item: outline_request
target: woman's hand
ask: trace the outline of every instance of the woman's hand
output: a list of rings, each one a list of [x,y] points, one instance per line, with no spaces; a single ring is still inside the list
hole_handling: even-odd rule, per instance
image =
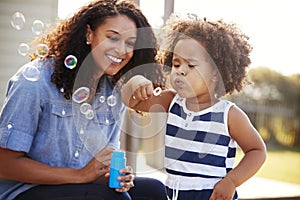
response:
[[[95,156],[86,166],[79,170],[80,176],[78,183],[86,183],[91,182],[98,181],[104,178],[107,173],[109,173],[109,169],[111,157],[112,157],[112,153],[114,149],[110,147],[105,147],[98,153]]]
[[[118,192],[126,192],[130,190],[130,188],[134,187],[134,182],[133,184],[134,179],[133,170],[131,166],[126,166],[126,167],[120,170],[120,174],[124,174],[124,176],[120,176],[118,177],[118,181],[120,181],[120,185],[124,188],[120,188],[114,189]],[[108,173],[104,176],[107,178],[109,177],[109,173]]]

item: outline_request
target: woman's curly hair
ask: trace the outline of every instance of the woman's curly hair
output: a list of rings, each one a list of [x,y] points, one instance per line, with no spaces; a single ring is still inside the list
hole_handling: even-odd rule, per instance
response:
[[[179,40],[189,38],[194,39],[200,43],[206,51],[217,68],[221,79],[216,87],[216,95],[219,97],[241,90],[245,83],[249,82],[246,77],[247,69],[251,62],[249,57],[253,47],[248,43],[249,37],[242,33],[236,24],[225,23],[222,19],[215,21],[207,21],[206,18],[200,19],[194,14],[189,14],[187,19],[182,19],[181,16],[175,15],[170,17],[164,28],[167,33],[164,37],[166,46],[163,49],[158,58],[163,65],[165,70],[169,72],[172,65],[172,59],[175,46]]]
[[[157,53],[157,41],[149,23],[138,7],[134,3],[129,1],[107,0],[96,0],[83,7],[71,17],[62,21],[53,29],[47,34],[36,39],[33,43],[40,44],[45,44],[50,48],[46,58],[54,57],[55,63],[55,68],[51,78],[51,81],[56,84],[58,89],[63,88],[63,93],[66,99],[70,99],[70,98],[74,89],[74,83],[78,72],[85,59],[87,58],[91,51],[90,45],[86,44],[87,24],[93,31],[103,23],[107,18],[119,15],[124,15],[131,19],[136,23],[137,29],[137,38],[134,49],[134,55],[127,65],[122,68],[113,78],[113,82],[116,83],[124,75],[129,76],[130,70],[135,67],[145,64],[156,62],[155,57]],[[65,68],[64,60],[69,55],[74,55],[77,59],[77,63],[76,68],[72,69]],[[148,69],[152,72],[152,76],[156,73],[160,74],[155,76],[156,78],[161,75],[161,79],[163,79],[158,66],[154,69]],[[90,69],[86,78],[84,79],[87,81],[91,81],[94,70]],[[38,54],[34,53],[30,55],[31,60],[38,58]]]

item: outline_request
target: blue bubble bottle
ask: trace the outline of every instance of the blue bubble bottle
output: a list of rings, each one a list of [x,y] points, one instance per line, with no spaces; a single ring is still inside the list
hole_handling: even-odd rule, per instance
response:
[[[120,182],[121,181],[117,180],[118,176],[124,176],[124,174],[120,174],[119,171],[124,168],[125,168],[126,163],[125,152],[118,150],[114,150],[113,153],[111,160],[110,170],[109,185],[110,188],[122,188],[122,186],[120,186]]]

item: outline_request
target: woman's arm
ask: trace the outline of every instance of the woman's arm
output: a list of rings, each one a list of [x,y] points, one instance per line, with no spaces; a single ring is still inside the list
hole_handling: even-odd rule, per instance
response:
[[[8,149],[0,148],[0,178],[35,184],[56,184],[79,183],[83,183],[92,182],[103,176],[109,172],[109,168],[108,168],[113,149],[108,147],[106,147],[95,156],[86,166],[81,169],[66,168],[60,167],[53,167],[33,160],[27,157],[25,153],[21,152],[13,151]]]

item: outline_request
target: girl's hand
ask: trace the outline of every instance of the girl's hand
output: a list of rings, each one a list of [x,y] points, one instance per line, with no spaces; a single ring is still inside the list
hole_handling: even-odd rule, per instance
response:
[[[229,177],[225,177],[215,185],[213,192],[209,200],[232,200],[233,197],[235,193],[236,187]]]
[[[149,98],[153,95],[153,85],[151,81],[140,75],[137,75],[130,79],[130,81],[132,94],[132,98],[135,100],[145,100]]]
[[[140,75],[137,75],[133,77],[123,86],[121,95],[123,103],[127,106],[134,109],[135,106],[142,100],[144,100],[150,98],[153,94],[153,86],[151,81]]]

